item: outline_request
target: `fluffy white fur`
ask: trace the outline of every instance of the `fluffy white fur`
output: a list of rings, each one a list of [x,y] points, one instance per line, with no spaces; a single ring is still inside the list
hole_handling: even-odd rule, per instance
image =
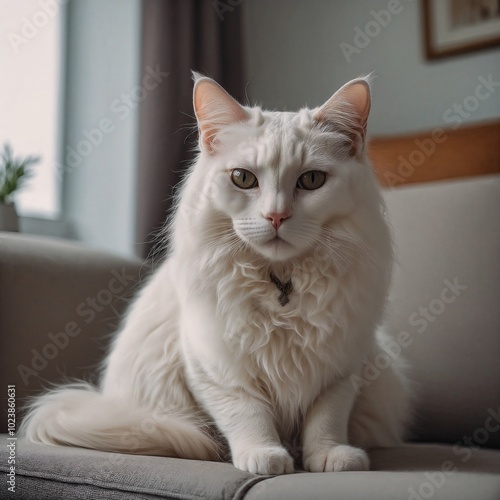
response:
[[[294,458],[301,458],[306,471],[368,470],[367,448],[400,444],[408,408],[406,385],[397,363],[382,371],[377,379],[357,392],[352,376],[362,376],[363,364],[384,349],[384,333],[379,330],[392,269],[392,246],[381,197],[363,149],[371,96],[366,78],[347,83],[321,108],[293,113],[270,112],[238,105],[215,81],[196,75],[194,102],[200,133],[200,155],[186,176],[170,227],[170,254],[134,301],[112,347],[98,389],[84,384],[62,387],[36,399],[23,423],[23,432],[34,442],[80,446],[112,451],[206,459],[226,459],[228,450],[235,467],[255,473],[277,474],[294,472]],[[312,191],[297,188],[298,176],[313,169],[327,173],[325,185]],[[231,170],[242,167],[256,175],[259,186],[244,191],[231,182]],[[283,282],[291,278],[293,289],[285,306],[278,302],[279,290],[270,280],[271,271]],[[282,219],[278,231],[272,224],[273,217]]]

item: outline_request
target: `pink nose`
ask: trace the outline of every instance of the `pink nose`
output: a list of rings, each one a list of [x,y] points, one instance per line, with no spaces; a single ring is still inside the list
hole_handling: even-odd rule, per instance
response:
[[[277,231],[282,224],[282,222],[290,216],[288,213],[284,212],[279,212],[281,213],[272,213],[268,214],[266,218],[268,219]]]

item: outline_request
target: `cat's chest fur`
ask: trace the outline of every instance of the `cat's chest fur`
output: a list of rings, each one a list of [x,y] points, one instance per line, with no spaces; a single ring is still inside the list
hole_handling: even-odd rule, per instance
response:
[[[341,272],[327,263],[322,266],[306,261],[300,265],[287,268],[263,268],[246,263],[235,265],[227,279],[220,280],[216,288],[220,306],[219,313],[224,325],[224,341],[246,375],[248,389],[269,403],[282,418],[281,426],[290,431],[320,392],[334,381],[347,375],[355,352],[359,347],[355,335],[349,338],[348,331],[353,325],[352,309],[356,300],[353,294],[357,285],[351,273]],[[278,277],[281,283],[291,282],[288,295],[289,301],[284,305],[279,301],[283,293],[271,277],[271,273]],[[225,307],[230,302],[231,308]]]

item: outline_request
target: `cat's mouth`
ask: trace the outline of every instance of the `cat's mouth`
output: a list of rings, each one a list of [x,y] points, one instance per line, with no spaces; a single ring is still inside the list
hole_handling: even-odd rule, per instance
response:
[[[277,234],[272,238],[270,239],[264,244],[268,245],[276,247],[274,248],[279,248],[285,246],[290,246],[290,243]]]
[[[289,259],[296,256],[297,251],[297,247],[279,235],[275,235],[275,236],[260,244],[260,248],[258,249],[263,256],[272,260],[281,262]]]
[[[250,244],[257,253],[269,259],[278,261],[282,261],[294,256],[297,251],[297,247],[282,236],[274,232],[274,234],[268,234],[266,238],[248,238],[244,235],[240,236],[243,240]]]
[[[284,242],[286,241],[282,238],[277,234],[269,240],[268,239],[267,243],[275,243],[280,242]]]

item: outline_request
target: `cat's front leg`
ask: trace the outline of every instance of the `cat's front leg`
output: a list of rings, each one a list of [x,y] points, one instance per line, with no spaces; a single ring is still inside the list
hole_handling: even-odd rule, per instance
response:
[[[234,466],[245,471],[258,474],[282,474],[294,472],[293,460],[289,453],[282,445],[274,424],[274,420],[270,411],[264,404],[253,397],[240,388],[229,388],[210,384],[203,391],[203,397],[205,404],[219,428],[228,440]]]
[[[319,396],[307,413],[303,431],[303,463],[304,469],[313,472],[352,471],[363,471],[369,469],[369,460],[365,451],[359,448],[353,447],[348,444],[348,423],[355,397],[355,389],[348,379],[344,379],[331,387]]]

